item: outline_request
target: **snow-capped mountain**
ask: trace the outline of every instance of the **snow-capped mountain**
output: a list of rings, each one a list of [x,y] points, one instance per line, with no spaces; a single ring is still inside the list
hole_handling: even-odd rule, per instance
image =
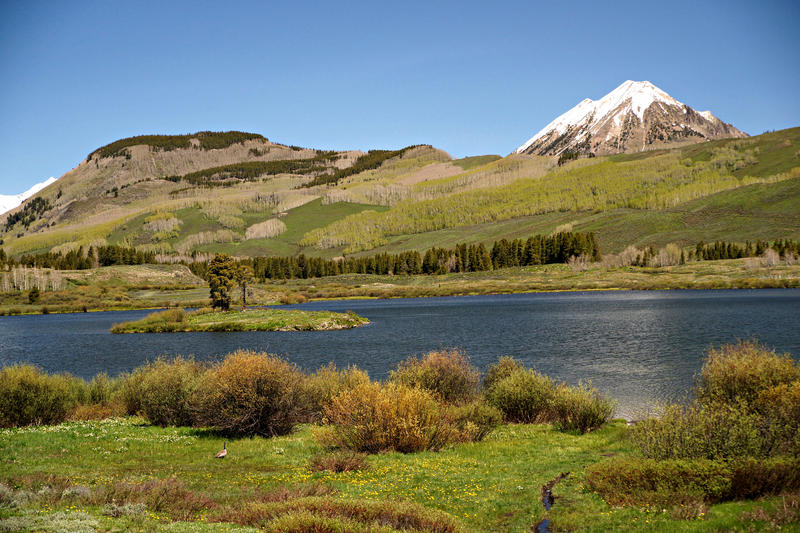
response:
[[[586,99],[570,110],[557,118],[517,149],[515,153],[543,155],[556,155],[566,152],[604,154],[639,151],[653,148],[673,146],[729,137],[746,137],[747,134],[722,121],[707,111],[699,112],[675,99],[648,81],[635,82],[628,80],[599,100]]]
[[[0,215],[1,215],[17,207],[26,199],[53,183],[58,179],[54,177],[51,177],[43,182],[34,185],[24,192],[14,195],[0,195]]]

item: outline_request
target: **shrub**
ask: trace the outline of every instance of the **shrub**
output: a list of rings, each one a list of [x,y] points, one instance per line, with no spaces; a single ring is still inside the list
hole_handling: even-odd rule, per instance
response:
[[[96,420],[100,420],[108,418],[115,414],[114,410],[110,406],[103,404],[78,404],[69,414],[67,419],[75,421]]]
[[[762,457],[770,453],[776,444],[767,438],[769,434],[763,431],[765,426],[762,418],[739,405],[721,405],[710,407],[693,405],[688,407],[674,406],[667,406],[660,417],[643,420],[633,428],[632,437],[645,456],[655,459],[692,458],[718,459],[750,456],[755,457]]]
[[[155,479],[138,483],[119,481],[96,490],[92,503],[99,503],[127,505],[144,504],[148,510],[155,512],[162,512],[166,513],[175,520],[184,520],[195,519],[198,513],[216,507],[215,502],[204,495],[193,491],[186,487],[184,483],[173,477],[163,479]]]
[[[444,512],[427,508],[413,502],[384,500],[377,501],[322,497],[303,497],[274,502],[251,502],[235,507],[229,507],[213,514],[208,520],[212,521],[229,522],[258,527],[267,531],[284,533],[291,532],[368,532],[372,533],[402,531],[436,533],[456,533],[464,530],[456,520]]]
[[[658,461],[650,459],[626,458],[600,462],[586,468],[586,480],[590,488],[598,493],[607,501],[613,505],[640,505],[645,504],[674,505],[686,502],[699,501],[720,501],[731,492],[732,476],[731,468],[725,463],[708,460],[672,460]]]
[[[125,414],[130,415],[136,415],[140,413],[142,408],[141,400],[143,396],[142,385],[147,367],[138,367],[130,373],[123,373],[117,379],[119,383],[119,388],[116,394],[116,398],[122,405]]]
[[[194,403],[198,422],[230,434],[271,436],[286,434],[307,415],[304,403],[305,387],[305,378],[296,365],[292,364],[277,356],[247,351],[239,351],[229,355],[221,362],[213,366],[205,375],[196,392]]]
[[[696,389],[696,396],[703,403],[721,402],[728,403],[743,401],[749,404],[753,404],[761,391],[782,384],[800,380],[800,368],[788,354],[779,355],[756,342],[748,341],[740,341],[739,343],[724,345],[717,349],[710,350],[701,370]]]
[[[491,387],[486,390],[487,403],[497,408],[503,413],[505,420],[511,422],[530,423],[547,421],[551,419],[550,407],[555,395],[556,387],[553,381],[549,378],[540,374],[534,370],[517,367],[505,377],[492,382]]]
[[[601,426],[611,418],[615,408],[614,402],[606,396],[602,395],[588,383],[581,383],[576,387],[572,387],[562,384],[557,387],[551,406],[552,415],[558,428],[565,430],[576,430],[582,433]]]
[[[800,460],[787,458],[755,459],[741,459],[733,461],[717,461],[706,459],[681,459],[659,460],[636,458],[626,458],[601,462],[587,467],[586,479],[589,486],[611,504],[640,505],[644,504],[673,505],[690,501],[711,503],[739,499],[753,499],[800,488]]]
[[[191,359],[179,358],[169,361],[160,359],[144,368],[140,385],[140,400],[141,412],[150,423],[161,426],[172,425],[176,426],[193,425],[193,412],[191,402],[193,392],[200,378],[205,370],[205,366]]]
[[[390,373],[390,381],[410,387],[418,387],[429,391],[445,402],[455,404],[469,402],[475,398],[480,380],[480,374],[476,368],[470,364],[468,356],[459,350],[442,350],[430,352],[419,358],[412,357],[401,363],[396,370]]]
[[[281,296],[279,300],[281,304],[286,305],[290,305],[301,304],[307,301],[307,297],[301,293],[287,292]]]
[[[312,471],[320,471],[345,472],[363,470],[368,469],[368,464],[366,460],[366,454],[362,453],[345,450],[338,450],[333,452],[317,454],[310,459],[310,467]]]
[[[726,499],[753,499],[767,495],[779,494],[784,491],[800,489],[800,458],[774,457],[763,459],[755,459],[747,458],[735,461],[732,466],[732,480],[730,493],[726,495]]]
[[[60,375],[50,375],[31,365],[15,365],[0,369],[0,427],[12,427],[36,424],[56,424],[62,422],[77,404],[88,396],[86,383],[82,380],[66,374]]]
[[[306,381],[306,406],[312,420],[317,421],[321,420],[325,408],[330,402],[333,397],[346,390],[350,390],[361,384],[369,383],[369,377],[366,372],[353,366],[340,370],[332,363],[319,369],[308,377]]]
[[[88,394],[88,402],[92,404],[97,404],[108,405],[113,401],[116,391],[119,387],[119,382],[110,378],[104,373],[96,375],[89,383]]]
[[[501,356],[497,363],[489,366],[483,380],[483,388],[487,390],[493,387],[493,385],[503,379],[508,377],[517,372],[525,371],[524,365],[520,362],[513,358],[508,356]]]
[[[790,384],[784,383],[760,392],[756,404],[756,410],[764,420],[764,424],[769,432],[770,440],[776,443],[775,453],[782,453],[800,456],[800,379]]]
[[[427,450],[437,450],[458,439],[458,432],[445,416],[444,409],[430,392],[422,389],[409,387],[395,383],[382,384],[368,383],[337,395],[325,409],[325,417],[333,426],[317,433],[318,439],[324,444],[367,453],[378,453],[383,451],[394,450],[405,453]]]
[[[503,413],[498,409],[487,404],[483,401],[475,401],[461,406],[451,407],[450,414],[453,424],[460,434],[460,440],[466,442],[474,442],[481,441],[503,421]]]

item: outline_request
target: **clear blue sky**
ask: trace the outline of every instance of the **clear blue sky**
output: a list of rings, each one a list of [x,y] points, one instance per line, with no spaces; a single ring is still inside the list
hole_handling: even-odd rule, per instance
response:
[[[52,175],[61,176],[94,149],[119,138],[146,133],[183,133],[201,130],[241,130],[258,132],[278,142],[328,149],[393,148],[428,142],[458,157],[488,153],[507,154],[558,115],[587,97],[597,99],[627,79],[648,80],[697,110],[707,110],[751,134],[800,125],[800,1],[539,2],[360,2],[157,2],[0,0],[0,194],[16,193]]]

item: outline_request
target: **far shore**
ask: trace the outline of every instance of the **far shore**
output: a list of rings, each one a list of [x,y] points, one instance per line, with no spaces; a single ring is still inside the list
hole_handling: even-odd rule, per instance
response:
[[[302,303],[308,301],[321,301],[534,293],[637,290],[688,290],[800,288],[800,265],[781,264],[773,266],[754,265],[746,259],[693,262],[673,267],[609,267],[590,265],[584,269],[575,269],[563,264],[508,268],[490,271],[436,275],[386,275],[352,274],[319,278],[280,280],[269,280],[255,284],[247,302],[255,306]],[[153,289],[149,287],[139,287],[135,280],[138,267],[130,266],[127,278],[123,269],[113,267],[117,276],[111,290],[99,282],[96,290],[80,285],[53,292],[43,291],[39,300],[31,304],[24,292],[0,293],[0,315],[11,315],[159,309],[179,307],[184,308],[200,308],[208,305],[208,289],[202,286]]]

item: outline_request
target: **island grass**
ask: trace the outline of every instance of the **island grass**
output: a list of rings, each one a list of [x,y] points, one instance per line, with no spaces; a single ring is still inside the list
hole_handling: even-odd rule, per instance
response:
[[[152,313],[143,319],[112,325],[111,333],[157,333],[180,332],[225,332],[248,331],[313,331],[349,329],[368,323],[367,319],[350,312],[346,313],[338,313],[326,311],[308,311],[277,309],[250,309],[243,311],[215,311],[208,309],[186,312],[180,308]]]

